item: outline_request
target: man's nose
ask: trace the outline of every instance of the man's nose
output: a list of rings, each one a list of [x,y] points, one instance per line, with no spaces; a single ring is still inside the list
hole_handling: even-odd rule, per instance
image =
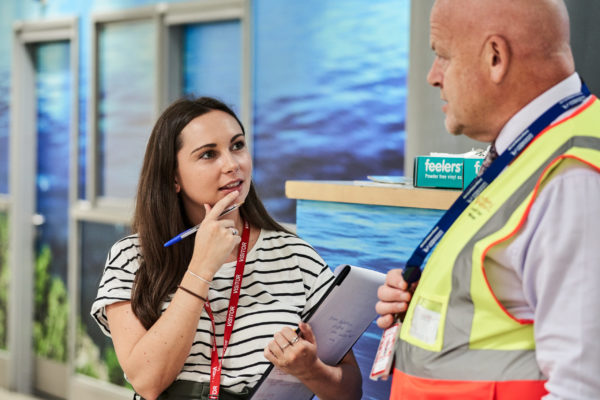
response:
[[[437,58],[432,64],[427,76],[427,81],[431,86],[436,87],[441,87],[442,81],[442,76],[440,68],[438,67]]]

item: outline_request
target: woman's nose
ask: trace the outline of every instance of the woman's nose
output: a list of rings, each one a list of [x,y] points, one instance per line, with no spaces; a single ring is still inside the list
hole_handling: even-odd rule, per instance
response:
[[[223,157],[223,171],[226,173],[234,172],[238,170],[239,168],[239,163],[234,155],[230,153],[226,153]]]

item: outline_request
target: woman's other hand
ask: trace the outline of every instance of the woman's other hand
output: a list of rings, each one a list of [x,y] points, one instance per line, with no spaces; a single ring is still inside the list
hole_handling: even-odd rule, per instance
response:
[[[303,382],[320,400],[336,400],[340,399],[351,400],[359,400],[362,395],[362,381],[359,368],[351,349],[338,364],[334,366],[327,365],[317,357],[317,345],[315,336],[310,326],[306,323],[300,322],[299,327],[300,333],[298,334],[287,326],[275,334],[273,339],[264,350],[264,354],[267,359],[284,372],[294,376]]]
[[[296,376],[300,379],[307,378],[315,370],[315,364],[321,361],[317,358],[317,344],[311,327],[306,323],[301,322],[299,325],[300,333],[298,334],[293,330],[287,327],[276,333],[273,340],[266,347],[264,353],[265,357],[276,366],[286,373]]]

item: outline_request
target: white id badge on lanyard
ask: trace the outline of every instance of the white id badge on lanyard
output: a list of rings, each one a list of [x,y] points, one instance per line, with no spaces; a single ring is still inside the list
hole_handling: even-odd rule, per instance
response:
[[[370,377],[371,380],[379,380],[377,379],[387,380],[391,372],[392,367],[395,354],[395,346],[398,336],[399,329],[401,324],[397,322],[383,332],[373,365],[371,370]]]

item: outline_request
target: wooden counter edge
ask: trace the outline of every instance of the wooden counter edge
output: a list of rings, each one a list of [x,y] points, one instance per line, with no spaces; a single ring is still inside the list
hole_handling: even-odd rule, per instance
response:
[[[367,184],[363,185],[359,183],[350,181],[286,181],[285,188],[286,196],[291,199],[367,204],[402,207],[447,210],[460,194],[459,190],[432,189],[408,187],[403,186]]]

